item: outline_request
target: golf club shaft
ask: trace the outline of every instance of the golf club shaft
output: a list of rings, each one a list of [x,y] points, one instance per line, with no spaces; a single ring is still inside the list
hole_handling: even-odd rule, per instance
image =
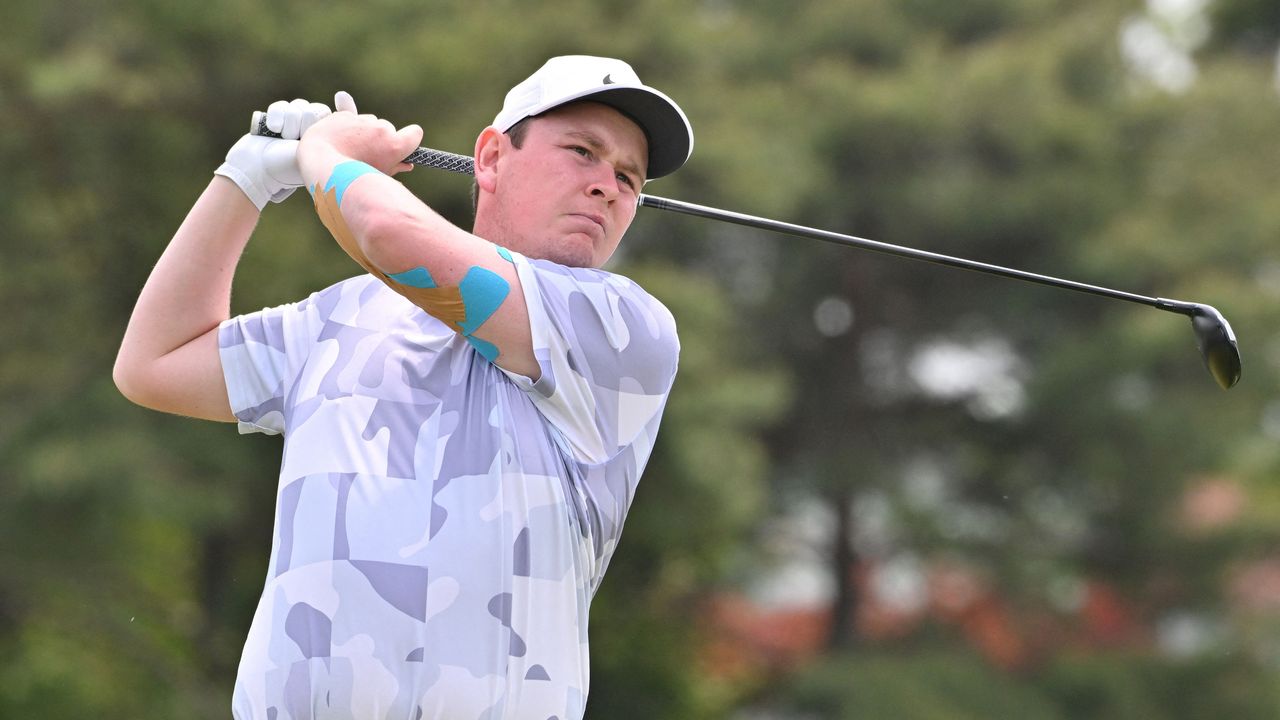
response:
[[[858,237],[647,194],[640,194],[639,205],[693,216],[706,218],[869,250],[946,266],[995,275],[1141,304],[1193,317],[1197,304],[1142,295],[931,252]],[[453,153],[422,147],[406,158],[406,162],[464,174],[474,174],[473,159]]]

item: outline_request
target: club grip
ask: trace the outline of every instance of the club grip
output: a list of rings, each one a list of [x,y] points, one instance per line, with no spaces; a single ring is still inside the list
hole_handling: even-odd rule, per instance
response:
[[[282,137],[280,133],[274,132],[267,128],[266,119],[266,113],[262,111],[254,111],[252,115],[249,133],[253,135],[275,138]]]
[[[461,174],[474,175],[474,162],[471,157],[425,147],[420,147],[405,158],[404,162],[420,166],[424,166]],[[281,134],[271,131],[266,124],[266,113],[261,111],[253,111],[249,134],[266,137],[281,138]]]
[[[471,157],[425,147],[420,147],[408,156],[404,161],[411,164],[433,168],[466,175],[474,175],[474,161]]]

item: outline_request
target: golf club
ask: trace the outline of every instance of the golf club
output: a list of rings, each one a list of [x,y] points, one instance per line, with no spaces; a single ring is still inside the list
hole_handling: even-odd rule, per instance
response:
[[[1239,381],[1242,371],[1241,358],[1235,336],[1228,322],[1216,308],[1206,304],[1146,296],[931,252],[804,226],[641,193],[639,205],[844,245],[912,259],[1136,303],[1189,317],[1206,367],[1222,389],[1229,389]],[[462,155],[421,147],[406,157],[405,162],[468,175],[474,174],[474,159]],[[265,127],[265,112],[254,112],[250,132],[258,135],[279,137]]]

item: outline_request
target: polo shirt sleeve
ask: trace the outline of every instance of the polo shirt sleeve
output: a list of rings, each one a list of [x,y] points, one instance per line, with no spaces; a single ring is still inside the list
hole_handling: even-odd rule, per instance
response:
[[[534,354],[541,373],[537,381],[509,371],[506,375],[529,394],[538,410],[558,432],[561,440],[579,463],[603,464],[636,441],[643,434],[653,432],[674,381],[680,348],[674,319],[667,308],[628,278],[601,270],[568,267],[512,253],[528,309]]]
[[[315,339],[311,308],[314,296],[300,302],[266,309],[232,318],[220,324],[218,335],[219,353],[231,407],[238,420],[240,433],[278,434],[286,431],[285,397]]]

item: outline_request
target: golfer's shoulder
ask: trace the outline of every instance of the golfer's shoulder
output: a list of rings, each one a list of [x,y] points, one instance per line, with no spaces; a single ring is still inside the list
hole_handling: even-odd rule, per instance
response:
[[[589,361],[597,370],[608,367],[627,376],[650,378],[642,386],[653,387],[667,381],[674,371],[681,350],[675,319],[670,309],[633,277],[600,269],[567,267],[544,261],[531,261],[538,269],[537,280],[543,308],[557,330],[553,335],[595,360]],[[542,336],[535,328],[535,346]],[[556,340],[541,339],[551,344]]]
[[[599,268],[570,267],[544,260],[530,259],[528,263],[534,272],[541,292],[574,297],[580,296],[594,302],[607,302],[612,305],[621,300],[645,305],[666,312],[665,306],[638,281],[627,275]]]

